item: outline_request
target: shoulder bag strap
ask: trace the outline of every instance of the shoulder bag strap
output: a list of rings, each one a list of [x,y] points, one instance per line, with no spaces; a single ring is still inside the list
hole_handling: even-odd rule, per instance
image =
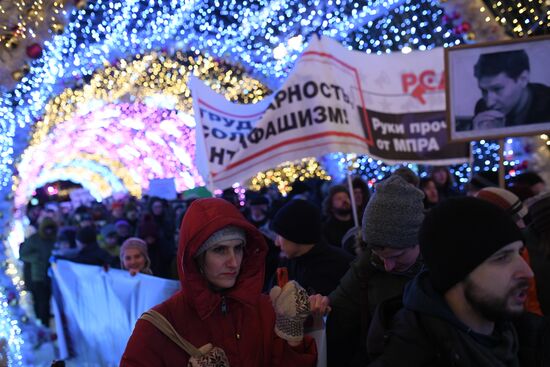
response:
[[[191,356],[197,358],[202,356],[202,353],[194,346],[189,342],[179,335],[168,320],[162,315],[158,312],[154,310],[149,310],[142,314],[140,318],[148,321],[151,323],[176,344]]]

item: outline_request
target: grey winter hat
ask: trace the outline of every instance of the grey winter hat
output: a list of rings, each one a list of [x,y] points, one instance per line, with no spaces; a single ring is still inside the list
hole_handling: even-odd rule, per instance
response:
[[[201,254],[214,247],[221,242],[233,240],[240,240],[246,244],[246,233],[244,229],[237,227],[233,226],[229,226],[221,229],[215,232],[201,245],[197,251],[194,256],[195,258],[201,255]]]
[[[423,204],[424,194],[418,189],[414,187],[398,175],[393,175],[376,185],[374,194],[367,205],[362,220],[362,230],[363,240],[371,247],[387,247],[399,249],[413,247],[418,245],[418,233],[424,217],[424,208]]]

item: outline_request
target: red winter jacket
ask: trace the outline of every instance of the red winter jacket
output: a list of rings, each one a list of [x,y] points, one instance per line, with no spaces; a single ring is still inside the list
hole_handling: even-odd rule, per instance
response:
[[[232,367],[303,366],[315,366],[317,357],[316,345],[313,339],[306,337],[300,346],[292,347],[284,340],[274,334],[275,315],[269,297],[261,293],[264,276],[264,262],[267,250],[267,246],[260,232],[242,216],[240,212],[229,203],[221,199],[201,199],[193,202],[185,216],[181,226],[177,258],[179,275],[182,287],[180,291],[163,303],[153,308],[167,318],[178,333],[197,348],[209,343],[224,350]],[[216,293],[210,290],[205,279],[200,273],[193,258],[200,245],[216,231],[231,224],[247,230],[247,242],[239,276],[234,287],[224,293]],[[189,355],[146,320],[138,320],[122,357],[121,366],[187,366]],[[222,297],[226,300],[226,314],[221,311]]]

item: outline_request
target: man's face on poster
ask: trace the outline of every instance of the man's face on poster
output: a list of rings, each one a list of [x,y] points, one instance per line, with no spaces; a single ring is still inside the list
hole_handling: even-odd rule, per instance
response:
[[[493,76],[482,76],[478,81],[478,85],[482,93],[483,98],[489,110],[496,110],[506,114],[510,113],[516,106],[520,100],[523,93],[528,83],[529,75],[527,70],[525,70],[515,79],[510,77],[505,73],[503,72]]]

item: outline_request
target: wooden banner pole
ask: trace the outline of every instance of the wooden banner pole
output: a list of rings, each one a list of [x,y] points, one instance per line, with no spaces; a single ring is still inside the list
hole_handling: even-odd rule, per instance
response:
[[[505,189],[505,178],[504,157],[504,150],[505,140],[503,139],[499,139],[499,167],[498,171],[499,183],[499,187],[503,189]]]

